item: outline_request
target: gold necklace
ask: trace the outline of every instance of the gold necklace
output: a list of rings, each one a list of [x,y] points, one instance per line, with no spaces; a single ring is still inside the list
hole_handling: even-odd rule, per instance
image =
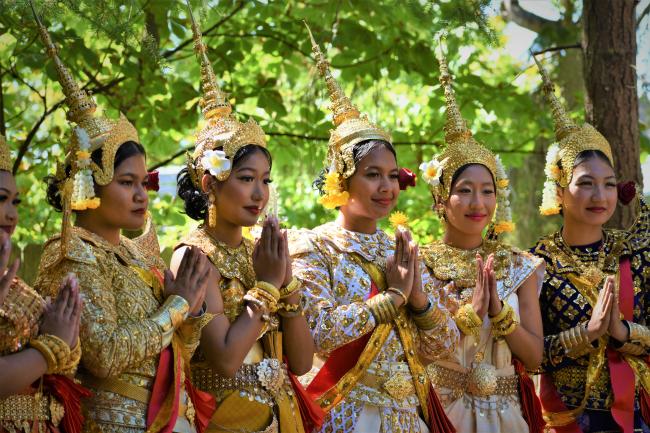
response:
[[[423,248],[422,254],[426,265],[430,268],[435,278],[441,281],[453,281],[456,287],[462,289],[474,288],[476,284],[477,273],[476,268],[476,254],[479,253],[485,261],[489,254],[494,254],[495,260],[494,264],[495,276],[498,281],[502,281],[507,288],[511,287],[513,283],[508,274],[508,270],[511,259],[511,252],[497,241],[484,240],[481,246],[470,250],[458,248],[448,245],[441,241],[437,241]],[[460,298],[463,299],[468,294],[461,290]]]
[[[213,264],[215,265],[223,277],[229,279],[238,278],[248,290],[254,286],[256,277],[254,270],[252,257],[253,253],[253,243],[242,237],[242,242],[236,247],[231,247],[224,242],[215,237],[204,227],[200,228],[207,236],[214,249],[208,255]]]
[[[577,253],[574,249],[567,245],[560,232],[557,232],[554,238],[554,243],[558,250],[565,259],[578,275],[593,286],[598,286],[607,275],[604,270],[606,257],[605,252],[605,247],[608,241],[608,237],[605,231],[602,241],[597,253],[597,257],[595,261],[591,260],[587,261]]]

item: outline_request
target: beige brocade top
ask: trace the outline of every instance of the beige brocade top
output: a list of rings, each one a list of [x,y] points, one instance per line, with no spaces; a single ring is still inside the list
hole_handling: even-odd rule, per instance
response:
[[[102,379],[114,379],[151,390],[154,382],[160,354],[170,341],[170,324],[159,319],[169,317],[169,297],[165,302],[161,292],[156,293],[143,279],[138,270],[148,270],[155,268],[161,272],[166,268],[158,255],[142,251],[137,243],[122,236],[118,247],[91,232],[75,227],[72,231],[71,241],[66,255],[60,262],[60,239],[58,235],[46,243],[40,265],[35,287],[43,296],[55,296],[62,278],[69,273],[77,274],[84,303],[80,331],[82,358],[78,372],[80,379],[87,375]],[[146,431],[147,404],[115,393],[89,387],[94,395],[84,401],[84,410],[88,419],[105,432],[135,433]],[[197,346],[201,327],[205,325],[200,318],[188,318],[175,331],[180,338],[183,349],[191,354]]]

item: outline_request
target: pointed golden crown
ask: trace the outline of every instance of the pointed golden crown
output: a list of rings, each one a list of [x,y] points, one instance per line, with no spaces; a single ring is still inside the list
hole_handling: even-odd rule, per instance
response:
[[[358,109],[345,94],[331,72],[329,63],[314,38],[309,26],[305,22],[312,44],[312,51],[316,60],[319,73],[325,80],[331,103],[330,109],[332,110],[335,129],[330,132],[330,139],[328,145],[327,162],[328,168],[334,166],[337,172],[344,178],[350,177],[355,171],[353,156],[354,145],[362,141],[374,139],[392,142],[390,134],[369,121],[366,116],[362,116]]]
[[[265,134],[261,127],[252,119],[244,123],[238,121],[232,114],[232,107],[228,100],[228,96],[219,86],[212,66],[207,55],[207,48],[202,39],[202,33],[193,15],[189,0],[186,0],[188,12],[190,18],[193,35],[195,53],[200,64],[202,97],[199,102],[206,124],[196,135],[195,149],[191,158],[188,158],[188,170],[195,186],[199,187],[201,177],[204,171],[202,167],[198,166],[204,153],[209,150],[222,149],[231,163],[238,150],[247,145],[267,146]],[[231,170],[227,170],[220,173],[216,178],[222,181],[228,178]]]
[[[452,178],[458,169],[469,164],[479,164],[485,166],[491,173],[495,182],[497,178],[497,166],[495,154],[475,140],[462,115],[458,106],[452,84],[452,77],[449,71],[446,59],[441,49],[439,58],[440,70],[440,76],[439,80],[444,91],[446,102],[446,121],[444,127],[446,147],[437,159],[445,162],[442,173],[442,181],[439,192],[445,201],[449,196]]]
[[[10,151],[5,138],[1,133],[0,136],[0,171],[2,170],[12,172],[13,167],[11,159]]]
[[[122,115],[117,121],[94,115],[97,105],[91,96],[84,90],[79,87],[72,75],[58,56],[58,51],[45,27],[41,22],[38,16],[34,10],[40,37],[46,49],[47,54],[53,61],[65,98],[65,102],[68,107],[67,119],[85,130],[90,139],[90,153],[102,147],[102,162],[101,167],[93,162],[91,164],[94,179],[100,185],[105,185],[111,182],[113,175],[115,154],[120,146],[127,141],[139,142],[138,134],[132,124]],[[72,134],[67,158],[68,162],[77,158],[75,154],[79,147],[76,134]]]
[[[551,106],[556,138],[559,149],[556,161],[551,161],[552,165],[561,160],[561,171],[559,179],[555,179],[562,187],[566,187],[570,183],[576,157],[584,151],[595,150],[601,151],[609,160],[612,165],[614,164],[611,147],[606,138],[591,125],[586,123],[582,126],[578,126],[567,114],[564,107],[555,94],[555,87],[547,72],[537,58],[533,55],[534,60],[538,67],[543,83],[542,88],[548,102]]]

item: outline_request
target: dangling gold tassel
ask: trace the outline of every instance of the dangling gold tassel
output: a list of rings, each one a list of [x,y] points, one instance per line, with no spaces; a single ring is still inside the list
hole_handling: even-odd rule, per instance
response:
[[[217,216],[216,199],[213,193],[209,193],[208,219],[208,226],[211,227],[215,227],[216,225]]]

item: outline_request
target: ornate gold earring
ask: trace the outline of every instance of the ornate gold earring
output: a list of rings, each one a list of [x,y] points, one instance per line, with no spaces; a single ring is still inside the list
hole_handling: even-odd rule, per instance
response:
[[[216,225],[217,214],[216,199],[214,195],[214,193],[210,192],[208,196],[209,200],[208,213],[208,226],[211,227],[215,227]]]

